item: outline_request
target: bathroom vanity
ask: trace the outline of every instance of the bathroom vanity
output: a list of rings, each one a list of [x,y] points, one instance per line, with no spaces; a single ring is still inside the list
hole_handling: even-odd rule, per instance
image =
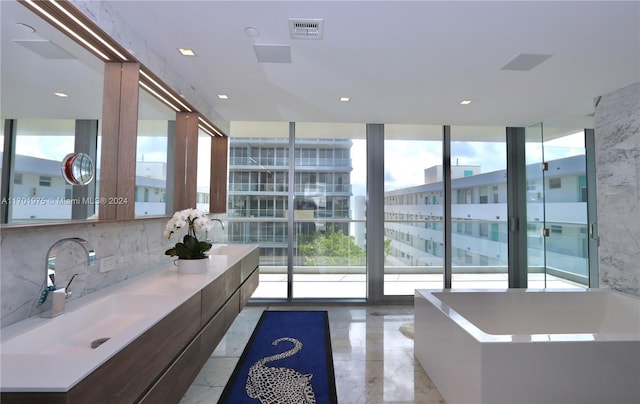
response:
[[[1,403],[128,403],[132,402],[167,403],[179,401],[258,285],[259,249],[257,245],[216,245],[209,257],[208,271],[198,274],[178,274],[174,265],[130,279],[69,303],[64,315],[52,319],[30,318],[2,329],[0,395]]]

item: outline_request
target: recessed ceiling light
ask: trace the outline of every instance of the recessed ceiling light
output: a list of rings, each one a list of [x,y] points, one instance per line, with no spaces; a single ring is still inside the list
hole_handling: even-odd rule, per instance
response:
[[[190,48],[178,48],[178,51],[184,56],[196,56],[195,52]]]
[[[339,100],[341,102],[349,102],[350,100],[350,98],[348,97],[340,97]]]
[[[228,95],[224,94],[218,94],[217,97],[222,100],[226,100],[229,99]]]
[[[247,36],[252,37],[258,37],[260,33],[259,30],[253,27],[246,27],[244,31]]]
[[[64,98],[68,97],[69,96],[65,93],[61,92],[56,92],[53,94],[59,97]]]
[[[470,100],[463,100],[459,103],[462,105],[467,105],[471,104],[472,101]]]

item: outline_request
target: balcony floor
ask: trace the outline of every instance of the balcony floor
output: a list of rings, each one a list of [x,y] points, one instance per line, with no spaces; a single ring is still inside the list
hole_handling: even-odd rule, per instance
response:
[[[366,279],[364,274],[294,274],[294,298],[349,298],[364,299],[366,295]],[[385,276],[384,289],[385,295],[408,295],[413,296],[415,289],[443,289],[442,274],[394,274]],[[508,287],[508,281],[507,274],[502,273],[462,274],[454,274],[452,276],[452,287],[456,289],[504,289]],[[287,288],[286,284],[287,274],[260,274],[260,284],[252,298],[286,298]],[[545,275],[541,273],[529,274],[529,288],[538,289],[568,289],[585,288],[585,286],[574,282],[551,275]]]

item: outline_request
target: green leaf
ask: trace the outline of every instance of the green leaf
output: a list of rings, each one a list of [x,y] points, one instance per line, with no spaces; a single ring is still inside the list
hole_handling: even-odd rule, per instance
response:
[[[204,253],[212,247],[211,243],[204,241],[200,241],[195,237],[191,235],[185,235],[182,242],[176,243],[175,247],[166,251],[165,254],[172,256],[177,256],[181,259],[199,259],[205,257]]]
[[[298,247],[299,255],[304,257],[306,265],[364,265],[365,251],[358,245],[357,245],[353,236],[345,235],[342,230],[335,231],[332,226],[328,226],[325,233],[319,232],[300,240]]]
[[[165,251],[165,255],[168,255],[172,257],[177,255],[176,248],[174,247]]]

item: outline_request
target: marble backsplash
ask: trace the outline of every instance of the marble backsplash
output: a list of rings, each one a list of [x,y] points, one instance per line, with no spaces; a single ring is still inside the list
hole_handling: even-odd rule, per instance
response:
[[[608,287],[628,293],[640,295],[640,106],[640,83],[636,83],[601,97],[598,101],[595,111],[595,141],[599,250],[599,279],[601,287]]]
[[[168,218],[164,218],[149,218],[119,222],[98,222],[65,224],[57,226],[43,226],[2,228],[0,234],[0,301],[1,305],[0,320],[1,328],[39,313],[35,305],[43,287],[47,251],[54,242],[62,238],[79,237],[87,240],[95,248],[97,259],[96,265],[89,268],[86,264],[87,258],[84,249],[75,243],[69,242],[62,245],[56,260],[56,282],[59,287],[64,287],[73,274],[78,273],[71,286],[72,294],[71,299],[75,299],[147,271],[172,265],[172,258],[164,255],[164,251],[176,241],[163,238],[163,232]],[[214,223],[214,231],[208,237],[215,242],[226,242],[226,234],[217,223]],[[115,257],[115,269],[100,274],[100,260],[106,257]]]

